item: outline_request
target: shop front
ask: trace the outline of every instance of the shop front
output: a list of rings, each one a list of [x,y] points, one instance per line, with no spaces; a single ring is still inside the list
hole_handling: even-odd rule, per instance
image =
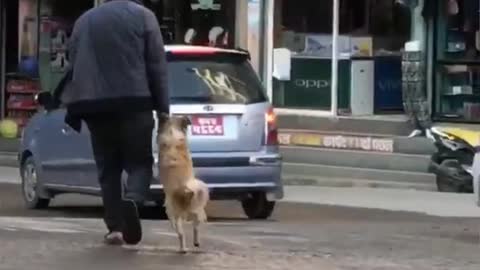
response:
[[[336,41],[338,63],[337,74],[332,75],[333,36],[334,22],[335,1],[291,0],[273,0],[274,6],[272,69],[272,100],[277,108],[304,109],[330,112],[335,106],[339,110],[334,113],[357,115],[371,115],[377,113],[394,113],[403,111],[402,100],[401,50],[410,38],[410,14],[393,0],[338,0],[338,37]],[[337,97],[332,99],[332,93]],[[336,101],[336,106],[331,105]]]
[[[95,5],[94,0],[79,0],[70,2],[59,0],[14,0],[10,1],[3,1],[2,12],[4,18],[1,30],[2,36],[2,70],[1,74],[2,81],[0,106],[1,112],[1,118],[6,118],[16,121],[19,127],[19,133],[28,120],[38,109],[35,100],[35,95],[42,90],[52,90],[62,77],[68,64],[67,42],[75,21],[82,13]]]
[[[434,120],[452,122],[467,122],[480,123],[480,40],[479,15],[480,9],[479,0],[438,0],[435,8],[433,25],[434,35],[434,42],[433,59],[434,67],[432,112]]]
[[[34,100],[35,94],[41,91],[53,91],[63,76],[69,64],[67,45],[75,20],[84,12],[97,5],[102,4],[103,0],[78,0],[74,1],[56,0],[10,0],[1,2],[2,18],[1,32],[3,53],[1,55],[2,70],[1,74],[2,82],[0,101],[1,118],[13,119],[22,127],[37,110],[37,105]],[[158,20],[166,44],[185,44],[248,49],[251,53],[254,66],[258,72],[262,72],[263,61],[260,57],[264,48],[262,44],[263,15],[264,5],[263,1],[225,0],[144,0],[145,6],[154,12]]]

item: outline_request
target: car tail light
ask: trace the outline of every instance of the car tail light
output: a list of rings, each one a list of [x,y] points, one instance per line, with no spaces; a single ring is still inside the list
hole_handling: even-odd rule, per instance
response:
[[[265,145],[269,145],[271,146],[278,145],[278,131],[276,115],[275,115],[273,107],[272,107],[266,112],[265,117]]]

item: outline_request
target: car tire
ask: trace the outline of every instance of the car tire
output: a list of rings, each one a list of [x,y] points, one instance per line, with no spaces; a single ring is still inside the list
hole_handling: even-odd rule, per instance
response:
[[[21,167],[21,179],[22,195],[25,204],[28,209],[43,209],[48,208],[50,202],[50,198],[45,198],[40,196],[38,191],[39,189],[36,166],[32,156],[26,158]]]
[[[264,220],[269,218],[272,214],[274,210],[276,202],[272,201],[268,201],[266,194],[267,193],[261,192],[259,193],[254,193],[248,198],[242,201],[242,207],[244,212],[249,219],[256,220]]]
[[[157,201],[154,206],[155,214],[159,219],[164,220],[168,220],[168,215],[167,217],[166,209],[164,205],[164,201],[163,200],[161,201]]]

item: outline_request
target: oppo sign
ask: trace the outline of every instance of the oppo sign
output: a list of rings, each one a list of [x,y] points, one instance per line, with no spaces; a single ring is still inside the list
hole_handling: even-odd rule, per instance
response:
[[[295,82],[295,86],[308,89],[313,88],[320,89],[329,87],[330,83],[328,80],[308,79],[296,79]]]

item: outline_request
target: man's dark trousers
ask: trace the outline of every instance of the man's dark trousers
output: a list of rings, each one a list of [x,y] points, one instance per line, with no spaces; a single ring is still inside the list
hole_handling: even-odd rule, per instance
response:
[[[97,114],[84,117],[90,132],[94,156],[98,171],[98,177],[102,191],[102,195],[105,213],[105,222],[109,231],[122,231],[123,221],[121,208],[122,202],[122,186],[121,175],[124,170],[128,175],[125,191],[124,198],[134,200],[138,205],[143,203],[148,192],[153,173],[152,135],[154,123],[152,111],[147,112],[133,112],[121,114]]]

